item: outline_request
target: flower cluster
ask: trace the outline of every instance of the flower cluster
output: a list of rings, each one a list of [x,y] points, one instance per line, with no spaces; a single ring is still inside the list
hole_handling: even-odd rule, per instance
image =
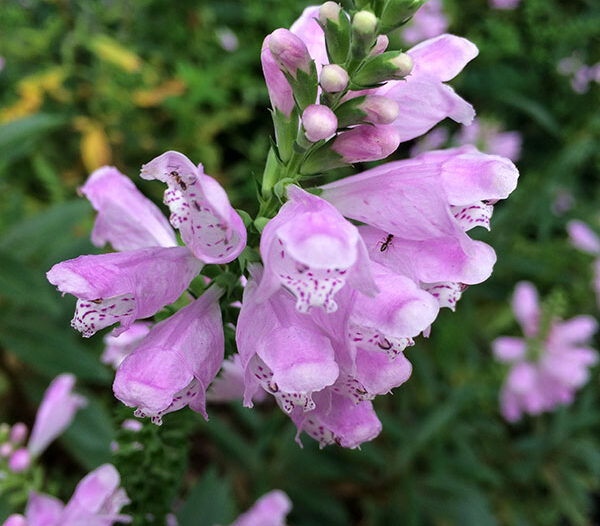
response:
[[[572,403],[576,391],[586,383],[589,375],[588,369],[598,361],[598,352],[594,349],[587,347],[587,343],[597,330],[597,321],[590,316],[579,316],[563,322],[550,313],[544,313],[540,305],[535,287],[530,282],[520,282],[516,287],[512,303],[513,312],[523,331],[525,338],[507,337],[498,337],[493,343],[493,353],[499,361],[510,364],[510,370],[500,395],[501,410],[505,419],[511,422],[519,420],[524,412],[535,415],[545,411],[549,411],[558,406]]]
[[[518,171],[509,159],[480,152],[473,146],[426,152],[412,159],[394,161],[342,179],[309,188],[304,184],[339,167],[387,158],[401,143],[420,136],[448,117],[464,125],[472,122],[475,110],[447,84],[478,52],[474,43],[447,33],[425,41],[405,52],[390,50],[386,33],[403,25],[424,2],[406,0],[348,13],[334,2],[308,8],[289,30],[281,28],[266,36],[260,57],[271,102],[276,140],[267,157],[256,218],[236,213],[219,184],[181,154],[169,151],[142,167],[141,177],[167,183],[164,201],[171,211],[170,222],[115,168],[103,168],[93,173],[81,190],[98,212],[91,240],[100,247],[109,242],[117,252],[81,257],[54,265],[47,278],[62,291],[78,298],[73,324],[85,336],[119,322],[109,336],[103,360],[116,366],[115,397],[159,425],[163,414],[188,406],[204,415],[207,390],[223,364],[223,373],[208,392],[209,400],[221,401],[242,395],[246,406],[271,394],[298,427],[324,445],[334,443],[353,448],[375,437],[382,428],[370,401],[407,381],[412,366],[403,353],[423,332],[427,335],[442,306],[454,310],[463,290],[490,277],[496,257],[492,247],[467,235],[476,225],[489,229],[495,202],[507,198],[517,185]],[[236,329],[237,352],[225,359],[220,298],[225,308],[240,306]],[[251,240],[240,261],[243,277],[226,265],[238,257],[246,245],[246,225]],[[184,307],[165,319],[165,312],[182,294]],[[153,325],[149,319],[161,311],[161,322]],[[185,246],[177,246],[176,228]]]
[[[600,84],[600,62],[590,66],[585,64],[577,52],[574,52],[571,56],[561,59],[557,66],[557,71],[562,75],[570,77],[570,83],[573,91],[579,94],[587,93],[592,83]]]

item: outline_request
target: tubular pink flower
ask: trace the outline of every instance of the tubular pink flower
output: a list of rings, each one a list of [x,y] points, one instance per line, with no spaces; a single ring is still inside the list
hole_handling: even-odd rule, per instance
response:
[[[277,63],[273,57],[269,48],[270,35],[265,38],[262,46],[261,55],[261,60],[262,68],[270,99],[273,109],[278,110],[288,118],[289,118],[294,107],[295,103],[291,86],[280,69]]]
[[[3,524],[2,526],[28,526],[28,524],[25,518],[21,515],[17,514],[12,514],[14,515],[9,516]],[[1,66],[0,69],[1,71]]]
[[[71,423],[77,411],[87,403],[85,398],[72,392],[75,382],[75,377],[70,374],[62,374],[55,378],[46,391],[38,410],[27,448],[31,455],[36,456],[40,455],[52,441],[56,439]]]
[[[267,278],[266,273],[262,276],[259,268],[252,268],[253,277],[245,288],[243,301],[236,329],[236,339],[241,364],[245,372],[246,388],[244,398],[246,407],[252,405],[251,399],[260,387],[272,394],[285,412],[291,413],[295,406],[307,411],[313,408],[312,393],[333,384],[338,376],[339,370],[335,360],[334,351],[328,339],[313,322],[311,317],[298,313],[293,300],[287,292],[279,290],[264,301],[259,298],[263,281]]]
[[[157,246],[168,247],[177,246],[176,237],[171,227],[159,208],[155,205],[140,192],[129,178],[119,172],[116,168],[105,166],[92,173],[80,190],[87,197],[98,214],[91,236],[92,242],[97,246],[103,247],[108,242],[117,250],[122,251]]]
[[[172,225],[180,231],[183,240],[195,256],[206,263],[226,263],[236,259],[246,245],[246,232],[242,219],[232,207],[224,190],[215,179],[205,174],[201,165],[196,166],[183,154],[173,151],[168,151],[143,166],[140,174],[142,178],[150,180],[157,179],[167,184],[163,202],[168,205],[171,212],[170,220]]]
[[[260,248],[262,258],[265,263],[265,272],[257,293],[257,301],[263,301],[273,295],[282,285],[292,292],[297,298],[297,309],[305,313],[312,307],[319,306],[332,313],[337,307],[333,297],[347,283],[367,295],[374,295],[377,290],[370,273],[367,252],[356,227],[344,219],[334,207],[325,201],[294,186],[289,186],[287,191],[290,200],[281,208],[277,216],[266,225],[262,234]]]
[[[104,338],[105,348],[101,357],[101,361],[106,364],[112,365],[116,370],[122,362],[137,346],[140,342],[149,332],[151,328],[151,324],[144,322],[135,322],[129,329],[117,336],[111,333],[107,334]]]
[[[391,162],[357,175],[323,186],[321,197],[330,202],[344,215],[370,225],[359,228],[372,259],[416,281],[431,284],[442,282],[472,284],[484,281],[491,273],[496,258],[492,248],[481,242],[472,240],[464,233],[477,224],[488,225],[492,206],[484,202],[506,198],[516,186],[518,172],[512,163],[505,159],[480,153],[473,148],[465,148],[427,153],[410,160]]]
[[[292,503],[286,494],[280,490],[273,490],[262,497],[247,511],[238,517],[231,526],[285,526],[286,518],[292,507]]]
[[[47,275],[47,279],[62,292],[74,295],[78,300],[72,326],[81,331],[84,337],[90,337],[97,331],[119,321],[121,325],[112,332],[116,336],[127,330],[135,320],[152,316],[165,306],[175,301],[185,290],[191,281],[202,270],[203,264],[185,247],[156,247],[125,252],[83,256],[54,265]]]
[[[118,368],[113,386],[114,395],[128,407],[136,407],[135,416],[142,417],[149,416],[154,424],[161,425],[162,415],[178,410],[187,405],[207,418],[205,407],[205,395],[207,388],[218,372],[224,357],[224,338],[221,314],[218,300],[223,291],[215,287],[205,292],[201,297],[169,318],[157,324]]]
[[[391,126],[380,125],[376,126],[366,125],[360,125],[340,133],[335,140],[331,149],[340,155],[345,163],[351,164],[359,162],[368,162],[383,159],[387,157],[396,150],[400,142],[397,131]]]
[[[348,319],[348,342],[351,348],[356,350],[373,351],[385,354],[393,361],[406,347],[413,344],[412,339],[432,324],[439,311],[439,306],[431,295],[418,287],[410,278],[394,273],[382,265],[372,263],[374,278],[380,292],[377,296],[371,298],[356,294]]]

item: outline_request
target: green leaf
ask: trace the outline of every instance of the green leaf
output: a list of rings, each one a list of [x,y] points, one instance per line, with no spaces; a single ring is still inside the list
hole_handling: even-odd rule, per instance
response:
[[[219,478],[214,467],[210,467],[203,476],[190,491],[188,496],[178,515],[179,526],[213,526],[217,524],[229,524],[235,519],[236,513],[232,489],[229,481],[223,478]]]

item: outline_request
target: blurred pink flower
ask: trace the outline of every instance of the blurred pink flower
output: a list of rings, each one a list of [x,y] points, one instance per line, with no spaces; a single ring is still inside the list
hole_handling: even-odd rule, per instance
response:
[[[431,38],[435,37],[443,33],[447,30],[449,23],[443,9],[443,5],[441,0],[429,0],[416,12],[411,21],[402,32],[402,36],[407,43],[412,44]]]
[[[533,284],[526,282],[519,282],[516,287],[512,303],[515,316],[523,329],[526,338],[508,337],[499,337],[492,344],[493,351],[497,360],[510,364],[510,370],[500,394],[501,411],[505,419],[511,422],[519,420],[524,412],[535,415],[545,411],[550,411],[558,406],[572,403],[576,391],[586,383],[589,377],[588,369],[598,361],[598,354],[596,350],[588,347],[587,343],[597,329],[597,321],[590,316],[578,316],[566,321],[552,319],[547,334],[540,333],[541,312],[537,292]]]
[[[286,494],[280,490],[273,490],[262,497],[247,511],[238,517],[230,526],[285,526],[285,518],[291,509],[292,505],[290,500]]]

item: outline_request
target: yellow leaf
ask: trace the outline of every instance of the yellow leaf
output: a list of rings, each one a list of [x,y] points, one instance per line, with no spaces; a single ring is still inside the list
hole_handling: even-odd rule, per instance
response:
[[[112,156],[111,148],[106,134],[101,124],[90,120],[84,117],[77,117],[74,122],[76,128],[83,133],[80,144],[80,151],[83,162],[88,172],[91,172],[100,167],[105,165],[110,164]]]
[[[133,100],[135,104],[141,107],[148,107],[155,106],[163,102],[166,98],[181,95],[187,88],[186,84],[181,79],[171,79],[152,89],[146,90],[136,90],[133,95]]]
[[[110,63],[128,72],[132,73],[137,71],[141,68],[142,62],[141,58],[135,53],[127,49],[116,41],[105,35],[100,35],[92,39],[90,43],[90,49],[96,56],[102,60]]]

